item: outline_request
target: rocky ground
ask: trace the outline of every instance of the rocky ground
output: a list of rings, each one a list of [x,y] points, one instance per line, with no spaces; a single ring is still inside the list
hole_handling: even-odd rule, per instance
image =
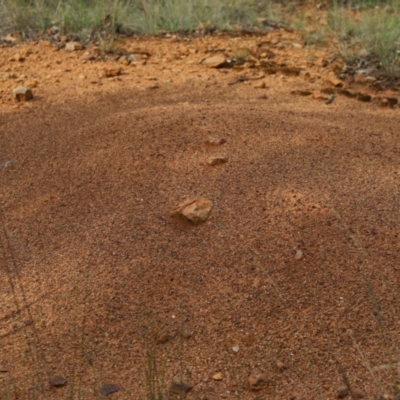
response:
[[[108,55],[103,47],[41,40],[17,45],[10,37],[0,47],[0,182],[1,234],[0,399],[162,399],[331,399],[336,398],[399,399],[399,334],[400,330],[399,213],[400,136],[397,87],[389,88],[384,80],[362,68],[347,68],[331,49],[318,50],[304,47],[297,33],[278,30],[258,35],[246,33],[193,38],[168,35],[163,37],[120,39]]]

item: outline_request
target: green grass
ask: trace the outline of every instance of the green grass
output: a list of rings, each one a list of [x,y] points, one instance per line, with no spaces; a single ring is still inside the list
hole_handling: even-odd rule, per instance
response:
[[[348,64],[353,64],[357,62],[362,58],[366,58],[370,60],[375,60],[379,63],[378,70],[383,74],[392,78],[398,75],[400,71],[398,62],[400,46],[400,1],[395,1],[385,6],[375,6],[362,10],[362,12],[357,14],[341,7],[336,6],[330,11],[329,18],[329,25],[337,41],[338,52]]]
[[[57,26],[61,33],[73,33],[77,34],[88,33],[106,28],[118,32],[125,29],[133,32],[154,34],[161,30],[174,31],[193,31],[201,24],[221,29],[229,29],[236,24],[252,26],[260,8],[255,1],[237,0],[106,0],[99,1],[93,0],[0,0],[0,26],[5,30],[22,30],[26,36],[32,36],[53,26]],[[264,3],[261,8],[266,8]]]

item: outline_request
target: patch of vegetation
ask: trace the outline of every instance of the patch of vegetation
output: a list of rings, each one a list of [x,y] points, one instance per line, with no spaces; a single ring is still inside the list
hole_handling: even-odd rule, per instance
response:
[[[237,0],[106,0],[99,1],[92,0],[0,0],[0,26],[5,30],[19,30],[29,37],[57,25],[62,34],[69,33],[81,34],[83,31],[91,33],[105,27],[117,33],[125,29],[132,32],[155,34],[162,30],[173,32],[180,31],[194,31],[200,24],[219,29],[231,29],[235,24],[246,25],[253,25],[255,20],[258,6],[255,1]]]
[[[400,45],[400,3],[394,2],[383,7],[378,5],[361,11],[340,7],[335,5],[329,14],[329,25],[337,40],[338,51],[345,61],[350,64],[357,62],[360,57],[378,61],[382,73],[393,78],[399,73],[400,69],[399,61]]]

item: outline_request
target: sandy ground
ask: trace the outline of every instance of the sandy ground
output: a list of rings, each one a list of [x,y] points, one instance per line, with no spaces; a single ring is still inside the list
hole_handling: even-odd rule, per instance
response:
[[[118,44],[128,53],[140,54],[133,65],[111,59],[87,59],[96,52],[89,48],[72,52],[52,47],[47,41],[0,48],[0,186],[1,230],[0,399],[99,399],[104,384],[116,384],[120,390],[108,396],[113,399],[161,399],[149,395],[157,386],[165,398],[210,399],[335,399],[340,393],[348,398],[395,399],[399,392],[400,274],[399,204],[400,148],[399,108],[384,108],[339,94],[330,105],[317,97],[332,90],[331,71],[338,66],[331,52],[301,48],[296,34],[277,31],[261,36],[228,36],[199,38],[129,39]],[[175,205],[190,197],[205,197],[214,203],[207,222],[194,224],[169,216]],[[216,54],[237,58],[245,49],[255,60],[238,68],[209,68],[200,62]],[[396,97],[396,91],[376,92],[362,79],[347,83],[344,88],[376,97]],[[34,100],[17,104],[10,91],[21,83],[33,86]],[[227,156],[228,163],[210,167],[205,162],[212,155]],[[191,386],[189,393],[174,395],[173,381]],[[57,374],[67,380],[66,384],[56,389],[48,381]],[[104,68],[122,68],[122,75],[104,78]],[[226,139],[224,145],[204,145],[210,137]],[[249,377],[259,378],[260,386],[249,388]],[[319,92],[309,96],[291,94],[295,90]]]

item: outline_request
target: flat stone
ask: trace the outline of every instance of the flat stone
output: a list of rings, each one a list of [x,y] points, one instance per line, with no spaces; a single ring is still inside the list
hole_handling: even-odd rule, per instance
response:
[[[105,396],[107,396],[111,394],[119,391],[120,389],[117,385],[113,384],[104,384],[100,389],[100,393]]]
[[[24,101],[28,101],[34,98],[31,90],[30,88],[25,86],[20,86],[22,87],[18,87],[13,90],[13,95],[15,99],[19,102]]]
[[[181,203],[171,212],[171,216],[181,216],[195,223],[203,222],[207,220],[210,212],[214,204],[210,200],[203,198],[191,198]]]
[[[203,64],[210,68],[218,68],[222,67],[226,65],[226,60],[225,56],[221,55],[215,55],[215,56],[207,58],[208,59],[203,60],[202,64]]]
[[[66,385],[67,381],[64,377],[57,375],[53,376],[49,379],[49,381],[50,385],[54,387],[61,387],[65,385]]]
[[[211,166],[214,166],[223,164],[227,162],[228,160],[229,159],[225,156],[221,156],[222,155],[218,156],[212,156],[207,159],[206,163]]]
[[[222,138],[211,137],[204,143],[211,146],[216,146],[221,145],[225,143],[226,143],[226,139]]]

